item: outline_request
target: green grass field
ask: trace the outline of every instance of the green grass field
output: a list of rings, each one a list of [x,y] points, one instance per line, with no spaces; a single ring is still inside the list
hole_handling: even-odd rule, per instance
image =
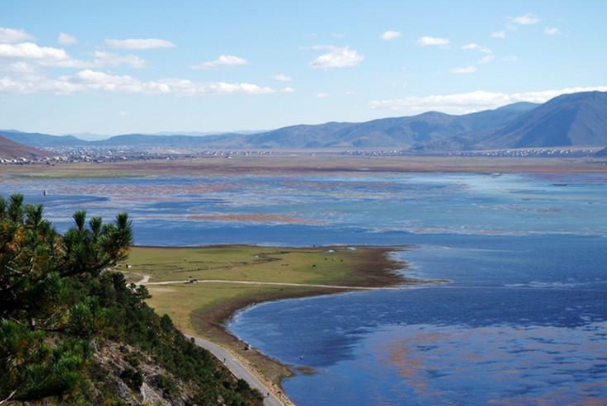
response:
[[[352,286],[384,286],[402,283],[402,279],[391,272],[403,265],[389,259],[386,254],[391,248],[358,247],[354,250],[346,247],[288,248],[248,246],[216,246],[215,247],[179,248],[134,247],[127,261],[118,268],[126,274],[129,281],[136,282],[141,280],[144,275],[150,275],[149,283],[174,281],[181,282],[193,278],[200,280],[219,280]],[[152,296],[147,303],[160,314],[168,314],[179,329],[186,333],[206,338],[228,347],[262,376],[276,384],[292,373],[288,368],[254,350],[244,351],[243,343],[226,331],[225,322],[238,310],[251,304],[271,300],[343,292],[339,290],[304,286],[272,286],[260,284],[235,284],[219,283],[172,283],[165,285],[148,284],[147,288]]]
[[[367,278],[359,272],[361,263],[366,261],[372,248],[361,248],[352,250],[345,247],[319,248],[280,248],[249,246],[224,246],[218,247],[188,248],[160,248],[134,247],[126,264],[131,265],[128,270],[124,264],[120,269],[124,270],[130,281],[138,281],[145,275],[150,275],[150,282],[175,281],[184,281],[191,277],[200,280],[231,280],[259,282],[276,282],[322,284],[337,283],[347,285],[364,284]],[[302,291],[297,287],[271,287],[260,285],[246,285],[211,283],[190,284],[148,285],[152,297],[148,303],[161,314],[165,313],[171,316],[179,328],[186,332],[201,334],[200,330],[193,325],[191,316],[194,311],[200,312],[211,307],[216,307],[236,299],[241,300],[247,297],[255,301],[262,301],[265,294],[285,290]]]

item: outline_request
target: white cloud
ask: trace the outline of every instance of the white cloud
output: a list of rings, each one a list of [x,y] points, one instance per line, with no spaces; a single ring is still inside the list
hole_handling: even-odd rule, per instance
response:
[[[462,47],[463,50],[477,50],[481,48],[481,46],[475,43],[470,43],[463,46]]]
[[[598,86],[594,87],[574,87],[555,90],[515,93],[507,93],[480,91],[447,95],[435,95],[386,100],[375,100],[370,103],[372,109],[383,109],[391,111],[412,114],[417,114],[428,111],[440,111],[453,114],[464,114],[482,110],[491,109],[516,102],[525,101],[539,103],[543,103],[559,95],[588,91],[607,91],[607,86]]]
[[[272,76],[273,79],[282,82],[288,82],[292,81],[292,78],[289,76],[281,73]]]
[[[295,89],[291,87],[285,87],[280,90],[280,91],[284,93],[291,93],[295,92]]]
[[[27,42],[18,44],[0,44],[0,59],[13,59],[32,62],[42,66],[50,67],[73,68],[85,68],[116,67],[122,65],[128,65],[134,68],[141,68],[146,66],[145,61],[137,56],[133,55],[117,55],[109,52],[95,51],[93,54],[94,59],[91,61],[85,61],[74,59],[64,50],[60,48],[48,47],[42,47],[34,43]]]
[[[387,41],[396,39],[402,36],[402,33],[398,31],[390,30],[385,32],[384,32],[381,37],[382,39]]]
[[[208,82],[194,82],[184,79],[166,79],[158,82],[169,86],[170,91],[179,96],[196,96],[212,94],[241,94],[254,95],[276,93],[276,90],[270,87],[247,83]]]
[[[143,68],[147,66],[145,61],[139,57],[135,55],[119,55],[107,52],[101,51],[95,51],[93,55],[94,55],[94,60],[91,62],[81,62],[82,67],[116,67],[122,65],[128,65],[134,68]]]
[[[85,69],[71,75],[64,75],[57,78],[50,78],[35,74],[25,63],[14,66],[12,70],[4,69],[0,72],[0,93],[24,93],[51,92],[57,94],[69,94],[85,92],[103,92],[149,94],[173,94],[179,96],[196,96],[234,94],[255,95],[276,93],[280,92],[288,93],[295,90],[290,88],[285,88],[278,91],[273,88],[250,83],[206,82],[196,82],[185,79],[172,78],[148,81],[144,81],[129,75],[113,75],[103,72],[89,69]]]
[[[468,74],[473,73],[477,71],[477,67],[473,65],[470,65],[470,66],[458,68],[451,69],[450,72],[454,74]]]
[[[449,39],[437,37],[423,36],[425,37],[420,37],[417,41],[418,45],[423,46],[437,46],[444,47],[448,46],[450,42]]]
[[[101,91],[131,93],[170,93],[170,85],[157,81],[153,81],[145,82],[128,75],[111,75],[103,72],[87,69],[78,72],[73,75],[67,75],[59,77],[58,81],[63,88],[63,93],[69,93],[87,91]]]
[[[105,42],[110,47],[118,49],[135,49],[140,50],[162,48],[168,48],[176,46],[168,41],[160,39],[125,39],[121,40],[115,39],[106,39]]]
[[[491,53],[492,51],[488,48],[484,46],[482,46],[476,43],[470,43],[465,45],[461,48],[464,50],[473,50],[478,51],[484,53]]]
[[[506,38],[506,32],[502,30],[503,31],[497,31],[492,33],[490,37],[502,39]]]
[[[4,74],[6,78],[7,77],[14,77],[18,78],[23,81],[38,81],[43,77],[38,67],[27,63],[22,61],[18,62],[14,62],[7,65],[0,65],[0,75]]]
[[[555,36],[559,34],[560,32],[561,31],[557,28],[553,27],[546,27],[544,31],[546,35],[551,36]]]
[[[321,92],[316,94],[317,98],[326,98],[330,97],[330,94],[328,93]]]
[[[44,65],[52,65],[64,63],[71,60],[70,56],[62,49],[50,47],[41,47],[36,44],[29,42],[14,44],[0,44],[0,58],[5,58],[31,60]]]
[[[484,56],[476,63],[483,65],[481,64],[487,64],[493,61],[495,58],[492,54],[488,54]]]
[[[512,23],[520,25],[532,25],[540,22],[542,20],[533,14],[529,13],[526,14],[510,18],[509,17],[509,21]]]
[[[35,39],[34,37],[26,32],[22,29],[18,29],[6,28],[0,27],[0,43],[8,44],[23,43],[21,42],[31,41]]]
[[[230,55],[220,55],[216,60],[203,62],[197,65],[190,66],[193,69],[207,69],[223,67],[228,67],[246,65],[248,64],[248,61],[242,58],[236,56]]]
[[[337,68],[352,67],[357,65],[364,60],[364,56],[359,54],[356,50],[351,49],[348,47],[343,47],[343,48],[331,46],[317,46],[309,48],[317,50],[320,49],[328,50],[329,52],[321,55],[308,64],[313,68],[318,68],[322,69],[329,68]]]
[[[65,33],[60,33],[57,38],[57,42],[62,45],[70,45],[75,44],[79,41],[73,36]]]

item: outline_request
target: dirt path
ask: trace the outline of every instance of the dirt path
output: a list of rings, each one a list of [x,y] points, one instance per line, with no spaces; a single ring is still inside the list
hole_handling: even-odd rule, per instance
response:
[[[274,286],[304,287],[334,289],[347,290],[386,290],[388,289],[397,290],[406,289],[403,287],[374,287],[352,286],[335,285],[313,284],[278,282],[251,281],[235,280],[198,280],[195,282],[191,282],[186,280],[151,282],[141,280],[139,284],[151,286],[152,285],[169,285],[195,283],[210,283],[233,284],[261,285]]]

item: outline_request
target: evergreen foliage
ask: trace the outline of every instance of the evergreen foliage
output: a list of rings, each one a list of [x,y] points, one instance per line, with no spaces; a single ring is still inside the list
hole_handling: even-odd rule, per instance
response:
[[[214,405],[221,404],[238,406],[261,405],[261,396],[244,382],[239,382],[209,353],[190,342],[176,329],[168,316],[159,317],[144,301],[149,295],[145,287],[127,284],[122,274],[111,270],[118,262],[125,259],[132,241],[132,226],[126,213],[118,215],[113,223],[106,224],[96,216],[87,221],[84,210],[74,213],[74,226],[62,235],[44,217],[41,205],[24,205],[23,195],[13,195],[7,200],[0,196],[0,372],[0,401],[41,401],[70,405],[116,405],[134,403],[120,398],[115,383],[121,381],[137,395],[144,381],[156,384],[170,404]],[[116,347],[122,349],[118,355],[122,371],[113,371],[101,362],[103,350]],[[148,376],[140,368],[142,364],[150,362],[167,373]]]

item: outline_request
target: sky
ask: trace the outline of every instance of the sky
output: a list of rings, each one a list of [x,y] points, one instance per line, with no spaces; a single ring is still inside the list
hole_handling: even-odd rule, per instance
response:
[[[560,94],[589,90],[607,91],[606,0],[567,1],[355,1],[163,1],[155,0],[55,1],[5,0],[0,2],[0,128],[56,134],[109,134],[171,132],[213,132],[272,129],[288,125],[334,121],[365,121],[377,118],[410,115],[432,110],[458,114],[494,108],[518,101],[543,102]]]

